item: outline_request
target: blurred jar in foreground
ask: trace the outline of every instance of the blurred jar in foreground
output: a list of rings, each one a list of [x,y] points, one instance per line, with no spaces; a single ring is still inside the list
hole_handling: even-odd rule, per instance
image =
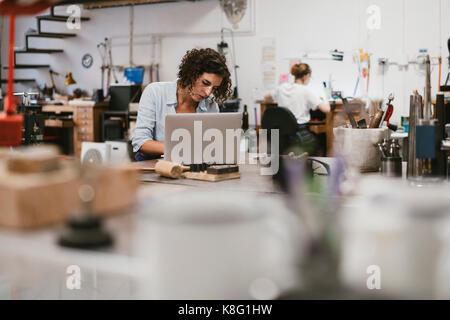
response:
[[[139,296],[146,299],[275,299],[283,291],[289,289],[297,284],[298,279],[297,264],[302,254],[301,227],[296,217],[286,209],[282,201],[275,197],[264,198],[247,193],[226,192],[228,191],[212,192],[201,191],[177,193],[151,202],[149,206],[143,207],[140,213],[145,217],[146,223],[140,225],[135,240],[135,247],[139,256],[144,258],[150,265],[148,276],[141,282]]]
[[[450,215],[449,183],[423,183],[420,187],[411,184],[406,180],[390,179],[378,177],[365,177],[358,186],[358,193],[344,207],[340,221],[343,233],[340,271],[342,283],[346,286],[358,291],[365,295],[372,294],[385,298],[415,299],[420,298],[430,299],[437,298],[440,292],[445,292],[442,286],[436,286],[437,275],[442,266],[450,262],[449,241],[442,241],[437,229]],[[450,293],[448,281],[443,284]]]

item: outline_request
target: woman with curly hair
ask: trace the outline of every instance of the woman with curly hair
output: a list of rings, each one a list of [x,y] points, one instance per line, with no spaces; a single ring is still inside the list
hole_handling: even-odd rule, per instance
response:
[[[155,82],[148,85],[145,89],[140,100],[136,125],[133,132],[132,145],[138,161],[148,159],[152,156],[164,154],[164,134],[165,118],[166,114],[183,113],[215,113],[219,112],[218,104],[226,100],[231,94],[231,80],[225,57],[213,49],[207,48],[205,49],[193,49],[186,52],[179,66],[178,79],[172,82]]]

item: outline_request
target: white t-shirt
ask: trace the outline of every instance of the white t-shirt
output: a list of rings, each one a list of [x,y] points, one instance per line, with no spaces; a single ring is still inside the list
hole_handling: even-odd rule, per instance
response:
[[[309,111],[317,108],[321,101],[310,88],[302,84],[292,83],[284,83],[279,86],[271,93],[272,97],[278,104],[278,106],[283,107],[290,109],[296,118],[298,123],[301,124],[308,122],[310,120],[310,116]]]

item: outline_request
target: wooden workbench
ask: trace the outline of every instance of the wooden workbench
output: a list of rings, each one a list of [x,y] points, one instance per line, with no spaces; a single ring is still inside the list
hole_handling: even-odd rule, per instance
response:
[[[140,181],[144,183],[155,183],[169,185],[175,189],[179,186],[191,188],[214,189],[218,189],[226,191],[249,192],[263,194],[280,194],[281,190],[273,183],[272,176],[265,176],[260,174],[260,166],[249,164],[246,160],[246,164],[239,164],[239,170],[242,174],[240,179],[236,179],[213,182],[209,182],[182,178],[174,179],[163,177],[154,172],[145,172],[141,173]],[[149,160],[147,161],[136,162],[135,165],[138,165],[146,167],[153,167],[158,160]]]

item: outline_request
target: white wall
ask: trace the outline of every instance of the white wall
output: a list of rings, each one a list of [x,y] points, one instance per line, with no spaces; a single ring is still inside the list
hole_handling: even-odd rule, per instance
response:
[[[395,65],[388,67],[383,76],[377,62],[379,57],[388,57],[392,62],[415,58],[420,48],[426,48],[432,57],[443,56],[441,81],[445,80],[447,73],[447,40],[450,35],[450,0],[339,0],[251,0],[239,29],[235,30],[236,62],[238,66],[239,92],[244,104],[254,107],[255,88],[259,88],[259,95],[263,92],[261,40],[268,38],[276,38],[277,75],[289,72],[289,58],[299,57],[301,52],[312,52],[325,53],[333,49],[344,50],[344,62],[320,60],[303,60],[311,65],[313,72],[312,86],[320,92],[322,81],[327,81],[331,73],[334,88],[343,91],[345,95],[353,95],[357,74],[357,66],[352,60],[352,53],[360,48],[371,53],[371,70],[369,92],[370,98],[384,98],[392,91],[395,95],[393,119],[397,120],[409,112],[409,96],[414,88],[422,92],[425,81],[423,72],[416,65],[412,65],[406,70],[401,70]],[[134,26],[135,42],[133,60],[138,64],[161,63],[160,80],[166,81],[175,79],[179,62],[185,52],[193,47],[215,47],[220,40],[220,28],[230,26],[220,8],[218,0],[172,3],[136,6]],[[113,37],[113,59],[115,64],[128,65],[129,6],[105,9],[83,10],[82,14],[91,18],[89,22],[82,22],[81,30],[75,30],[79,37],[62,40],[46,39],[32,39],[31,44],[37,47],[65,48],[64,54],[46,55],[30,55],[19,57],[18,62],[48,63],[58,72],[72,71],[78,87],[89,91],[100,86],[101,76],[100,68],[101,62],[96,46],[106,37]],[[370,30],[366,29],[367,7],[374,4],[381,8],[381,30]],[[30,27],[36,28],[35,18],[17,18],[16,43],[18,47],[24,44],[23,33]],[[37,77],[40,84],[49,83],[48,70],[16,70],[16,76]],[[161,34],[160,61],[157,56],[152,58],[152,35]],[[94,56],[94,64],[89,70],[81,67],[81,58],[87,52]],[[44,22],[44,30],[68,32],[64,24]],[[2,35],[2,63],[5,63],[6,41],[8,28],[6,23]],[[437,66],[432,66],[432,94],[437,91]],[[57,78],[57,87],[64,91],[63,78]],[[231,45],[230,33],[225,32],[225,40]],[[65,8],[60,7],[56,12],[63,13]],[[24,90],[18,85],[15,90]]]

